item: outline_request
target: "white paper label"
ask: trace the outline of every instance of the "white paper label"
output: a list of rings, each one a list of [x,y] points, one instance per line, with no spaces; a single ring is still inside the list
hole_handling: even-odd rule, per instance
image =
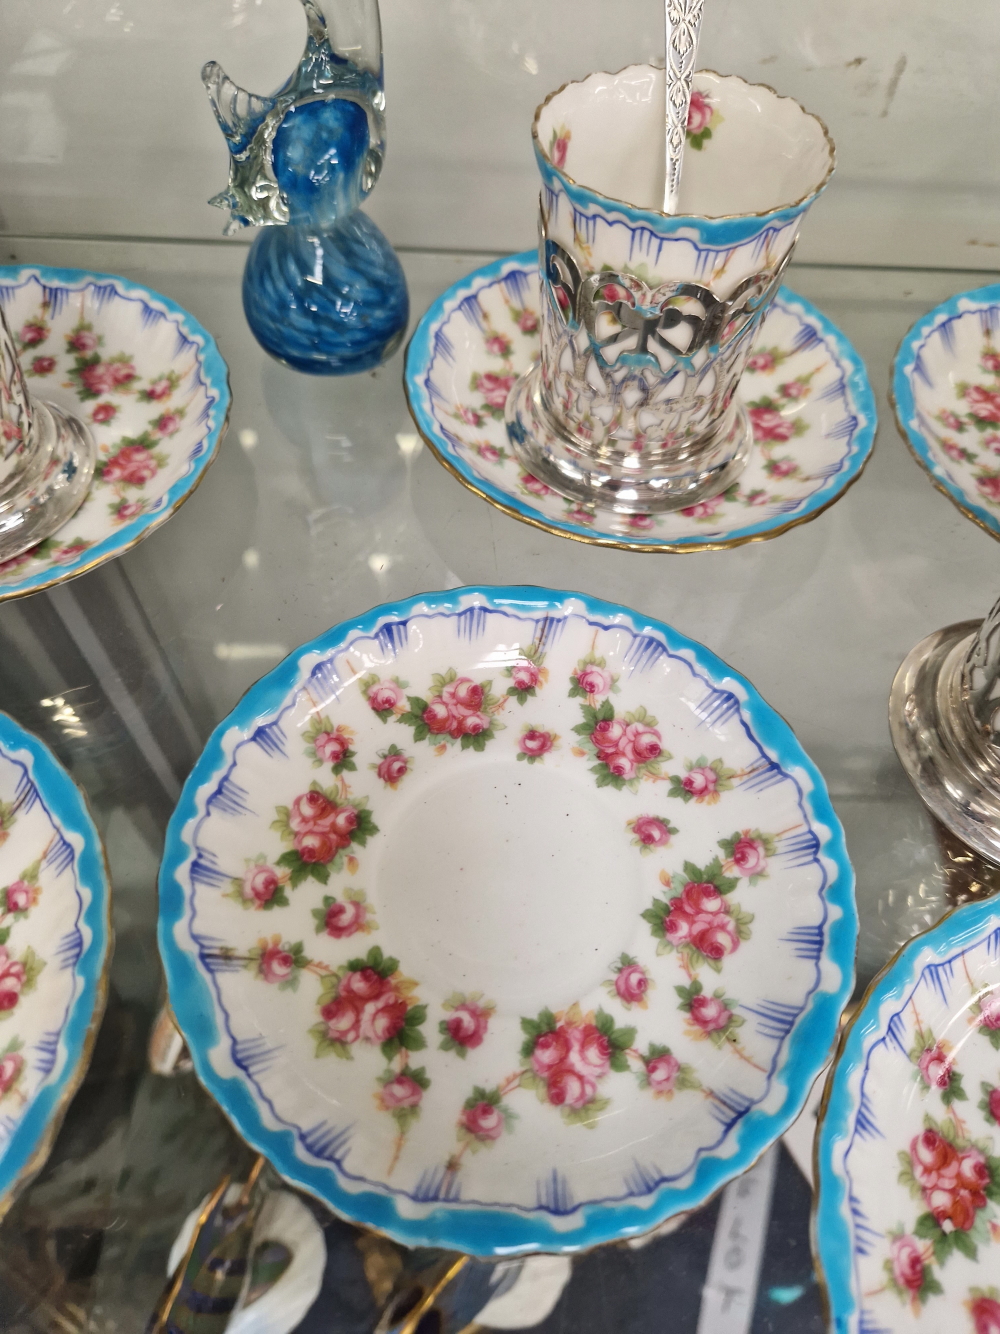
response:
[[[726,1187],[723,1195],[703,1292],[697,1334],[747,1334],[751,1325],[766,1237],[779,1150],[775,1144],[750,1171]]]

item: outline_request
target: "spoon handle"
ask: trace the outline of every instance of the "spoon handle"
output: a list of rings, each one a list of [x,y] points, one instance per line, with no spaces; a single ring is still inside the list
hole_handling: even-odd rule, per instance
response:
[[[672,214],[677,211],[693,74],[696,62],[704,0],[665,0],[665,156],[664,213]]]

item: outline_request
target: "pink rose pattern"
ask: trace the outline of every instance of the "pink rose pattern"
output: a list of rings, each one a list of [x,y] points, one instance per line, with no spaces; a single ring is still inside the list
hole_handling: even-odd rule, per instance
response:
[[[704,526],[738,526],[740,522],[733,509],[755,509],[773,503],[784,503],[812,493],[817,479],[801,466],[793,447],[810,429],[802,410],[815,376],[823,369],[825,362],[800,375],[780,378],[772,393],[749,404],[756,442],[764,460],[765,471],[772,482],[792,484],[773,490],[734,484],[723,495],[679,511],[690,520],[693,532]],[[483,367],[470,374],[470,401],[455,403],[448,412],[453,421],[477,431],[493,423],[503,431],[504,404],[517,375],[512,337],[496,328],[493,317],[480,299],[479,314],[483,332]],[[519,468],[516,458],[506,448],[505,432],[494,440],[468,438],[469,432],[459,432],[458,446],[476,459],[499,468],[510,481],[510,488],[535,506],[553,514],[561,506],[561,518],[573,524],[591,528],[596,516],[585,508],[563,500],[544,482]],[[757,349],[749,359],[747,371],[753,375],[777,375],[785,362],[795,355],[791,350],[773,347]],[[533,310],[513,306],[506,292],[502,293],[507,315],[518,335],[534,338],[538,331],[538,314]],[[657,515],[637,515],[622,519],[622,533],[655,532],[663,522]],[[698,148],[711,131],[703,117],[711,108],[711,99],[696,91],[695,137]],[[556,135],[549,149],[564,161],[570,136]],[[718,113],[713,113],[712,125],[719,123]]]
[[[698,89],[693,89],[691,93],[686,130],[686,143],[692,148],[699,151],[703,149],[705,142],[712,137],[713,132],[724,119],[719,112],[715,110],[715,103],[707,94]]]
[[[956,408],[940,408],[933,418],[947,434],[928,431],[941,451],[957,467],[948,469],[953,481],[967,494],[972,494],[990,506],[1000,506],[1000,474],[995,457],[1000,450],[1000,357],[993,343],[991,334],[986,334],[979,366],[988,383],[972,383],[961,381],[955,384]]]
[[[164,372],[143,384],[131,355],[123,351],[104,356],[104,338],[82,319],[63,339],[62,349],[48,342],[52,334],[47,305],[20,327],[15,336],[20,351],[27,354],[48,343],[45,353],[22,358],[26,376],[49,379],[62,370],[64,388],[74,390],[82,404],[95,403],[88,416],[93,427],[109,426],[120,413],[120,405],[112,400],[134,396],[138,401],[157,404],[159,410],[140,434],[106,441],[98,435],[98,460],[95,472],[95,486],[111,491],[107,509],[115,525],[124,525],[146,513],[153,498],[147,491],[171,461],[165,442],[177,436],[186,412],[183,403],[169,404],[182,383],[176,372]],[[82,538],[60,544],[50,539],[11,562],[0,563],[0,576],[16,573],[32,561],[59,564],[70,563],[93,544]]]
[[[495,1009],[493,1002],[483,1000],[482,992],[469,995],[455,993],[442,1003],[447,1017],[439,1022],[439,1030],[442,1040],[439,1045],[440,1050],[452,1051],[463,1060],[469,1051],[480,1046],[486,1037]]]
[[[426,739],[433,745],[447,746],[456,743],[463,749],[484,750],[486,745],[505,726],[498,718],[509,697],[497,697],[492,694],[492,681],[478,682],[469,677],[459,675],[451,668],[442,674],[434,674],[426,697],[408,695],[409,710],[399,715],[399,721],[412,729],[415,743]]]
[[[581,698],[582,722],[572,729],[580,739],[573,752],[582,757],[589,756],[596,761],[589,771],[595,775],[596,786],[637,791],[641,781],[658,779],[661,775],[662,764],[671,758],[656,727],[657,720],[642,706],[619,717],[609,697],[611,693],[617,692],[617,677],[607,669],[606,660],[592,655],[580,660],[570,678],[569,698]]]
[[[635,1046],[635,1030],[601,1009],[585,1012],[577,1005],[522,1021],[525,1038],[520,1069],[497,1087],[474,1087],[455,1120],[458,1146],[447,1168],[457,1172],[463,1153],[488,1148],[514,1127],[517,1118],[507,1101],[518,1088],[531,1089],[571,1125],[594,1126],[610,1102],[607,1082],[613,1074],[630,1072],[651,1096],[666,1099],[701,1086],[694,1069],[664,1045]],[[426,1067],[414,1067],[410,1055],[424,1048],[427,1007],[417,1002],[416,987],[378,947],[336,968],[306,954],[304,943],[276,934],[261,937],[242,959],[254,976],[277,993],[297,989],[305,975],[318,977],[317,1021],[310,1030],[318,1055],[353,1060],[355,1053],[378,1047],[387,1064],[376,1080],[375,1105],[398,1125],[393,1167],[431,1084]],[[745,1061],[750,1059],[739,1044],[739,1003],[722,988],[706,992],[696,973],[704,967],[718,971],[748,937],[753,919],[730,896],[737,884],[764,880],[777,849],[776,836],[746,828],[719,842],[726,858],[659,877],[670,895],[645,912],[660,953],[676,952],[686,984],[676,986],[688,1038],[735,1047]],[[332,770],[333,787],[317,782],[276,811],[273,827],[287,847],[279,856],[260,854],[231,882],[229,896],[250,911],[273,911],[289,905],[291,893],[311,877],[326,886],[331,875],[358,869],[356,852],[376,830],[365,798],[353,795],[344,774],[358,769],[359,743],[352,729],[316,711],[302,734],[306,755],[316,768]],[[451,669],[433,677],[426,699],[411,695],[407,682],[374,674],[360,679],[363,701],[382,723],[399,722],[438,746],[490,731],[500,710],[528,704],[549,682],[541,647],[521,646],[505,670],[506,694],[494,697],[491,685]],[[574,730],[590,745],[598,778],[619,755],[636,767],[634,777],[667,780],[685,801],[716,801],[742,778],[719,759],[688,761],[683,776],[660,772],[669,757],[654,719],[641,708],[617,717],[612,701],[619,688],[617,674],[594,652],[578,662],[569,679],[569,698],[577,700],[585,722]],[[488,1041],[495,1006],[480,993],[455,993],[441,1005],[438,1048],[464,1060]],[[342,941],[379,930],[372,905],[360,888],[327,893],[312,911],[316,938]],[[647,964],[625,953],[612,963],[604,984],[610,1010],[645,1010],[657,980]],[[627,820],[625,830],[641,853],[669,856],[677,829],[663,811],[651,810]],[[393,744],[366,767],[390,790],[406,777],[414,761]],[[528,723],[512,742],[516,754],[533,763],[551,752],[559,739],[549,730]],[[484,716],[488,726],[468,731],[464,720]]]
[[[920,1017],[915,999],[911,997],[906,1013],[914,1029],[909,1055],[915,1081],[923,1098],[940,1103],[942,1115],[924,1112],[923,1127],[899,1152],[899,1183],[907,1188],[920,1211],[908,1229],[902,1224],[886,1233],[888,1252],[882,1264],[886,1287],[918,1317],[927,1303],[945,1292],[940,1276],[955,1252],[991,1268],[996,1262],[982,1257],[980,1248],[1000,1239],[996,1205],[1000,1203],[1000,1158],[990,1137],[975,1138],[968,1124],[968,1108],[959,1115],[958,1106],[969,1103],[961,1072],[956,1067],[957,1057],[970,1051],[967,1041],[954,1047],[936,1038]],[[995,993],[975,998],[973,1026],[996,1049],[1000,1048],[1000,1005]],[[988,1321],[1000,1318],[1000,1292],[972,1289],[966,1306],[986,1331],[994,1327]],[[988,1128],[1000,1125],[1000,1086],[982,1080],[979,1107]]]
[[[40,877],[43,854],[0,890],[0,1021],[17,1020],[25,997],[30,996],[46,963],[30,945],[19,945],[14,934],[38,904],[43,892]],[[29,1073],[24,1041],[16,1034],[0,1047],[0,1104],[9,1097],[23,1108],[28,1099],[20,1087]],[[7,841],[17,821],[17,807],[0,800],[0,845]]]

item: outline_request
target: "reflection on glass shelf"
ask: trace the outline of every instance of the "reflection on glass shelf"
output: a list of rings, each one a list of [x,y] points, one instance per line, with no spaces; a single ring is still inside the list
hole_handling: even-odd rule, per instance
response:
[[[242,247],[7,240],[11,260],[122,271],[181,302],[217,336],[233,371],[233,429],[198,493],[160,532],[118,561],[61,589],[0,607],[0,706],[49,742],[87,791],[109,848],[118,940],[108,1015],[88,1080],[73,1106],[49,1166],[0,1230],[0,1327],[16,1328],[3,1302],[22,1302],[24,1329],[141,1329],[163,1284],[167,1251],[185,1216],[244,1151],[190,1075],[169,1081],[146,1072],[146,1039],[163,996],[155,941],[156,873],[165,823],[204,739],[250,685],[302,642],[377,603],[468,583],[541,584],[619,601],[677,626],[745,674],[790,724],[828,781],[856,870],[862,926],[859,983],[868,979],[910,934],[927,926],[963,895],[996,888],[996,873],[943,846],[896,760],[887,729],[887,699],[893,675],[909,648],[935,627],[980,614],[995,597],[996,546],[931,486],[894,432],[885,399],[889,362],[901,336],[920,313],[990,275],[791,268],[788,282],[840,325],[865,357],[878,398],[883,427],[867,474],[830,513],[769,543],[682,557],[599,550],[537,531],[499,513],[460,486],[423,448],[405,406],[399,357],[373,373],[332,381],[300,376],[268,360],[245,325],[239,294]],[[719,1208],[713,1204],[670,1235],[634,1251],[615,1247],[582,1258],[541,1334],[606,1334],[609,1309],[625,1334],[651,1327],[668,1302],[677,1334],[693,1334]],[[808,1255],[808,1190],[795,1164],[781,1152],[753,1331],[820,1334],[824,1321]],[[347,1224],[325,1221],[326,1246],[352,1276],[354,1307],[329,1273],[320,1315],[301,1334],[371,1330],[378,1308],[367,1286],[357,1234]],[[480,260],[451,254],[405,255],[415,314]]]

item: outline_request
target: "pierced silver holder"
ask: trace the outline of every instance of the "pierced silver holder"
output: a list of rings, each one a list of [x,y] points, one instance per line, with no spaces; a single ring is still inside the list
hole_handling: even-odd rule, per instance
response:
[[[96,449],[90,430],[84,423],[55,404],[37,399],[29,393],[12,335],[0,303],[0,562],[12,559],[53,535],[79,509],[89,492],[96,460]]]
[[[1000,865],[1000,600],[983,621],[971,620],[948,626],[929,635],[912,649],[897,672],[890,694],[889,717],[892,740],[903,767],[925,805],[951,833],[990,862]]]

